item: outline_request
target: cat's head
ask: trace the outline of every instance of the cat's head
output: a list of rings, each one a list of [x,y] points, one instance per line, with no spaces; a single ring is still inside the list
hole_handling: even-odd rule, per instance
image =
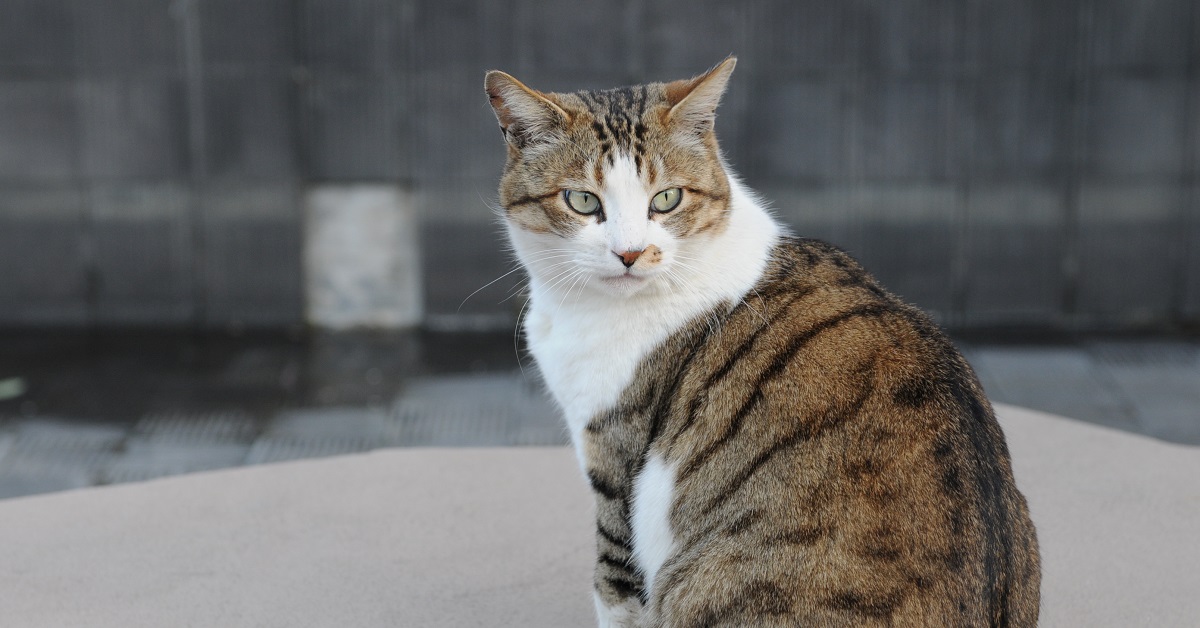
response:
[[[713,129],[715,111],[736,61],[732,56],[708,72],[692,79],[591,92],[541,93],[500,71],[491,71],[486,75],[485,88],[508,145],[508,159],[500,187],[500,201],[517,254],[529,271],[549,284],[575,285],[613,295],[631,295],[652,286],[667,288],[704,253],[704,244],[727,226],[731,191]]]

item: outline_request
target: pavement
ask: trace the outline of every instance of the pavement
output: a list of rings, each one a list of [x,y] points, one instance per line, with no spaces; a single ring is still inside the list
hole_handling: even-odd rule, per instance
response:
[[[0,501],[0,601],[5,626],[127,628],[174,626],[419,626],[437,628],[508,626],[547,628],[594,625],[590,591],[594,546],[592,497],[568,447],[401,448],[359,454],[245,467]],[[1041,627],[1195,626],[1200,613],[1200,545],[1194,541],[1200,515],[1200,448],[1175,444],[1001,404],[996,412],[1009,440],[1017,483],[1026,495],[1039,537],[1043,566]]]
[[[566,444],[567,436],[532,364],[509,333],[309,334],[184,334],[165,332],[62,333],[21,331],[0,335],[0,498],[144,480],[192,472],[401,447],[549,446]],[[1186,336],[1108,337],[1040,338],[1035,343],[1011,338],[962,337],[956,342],[975,367],[991,399],[1173,443],[1200,446],[1200,338]]]

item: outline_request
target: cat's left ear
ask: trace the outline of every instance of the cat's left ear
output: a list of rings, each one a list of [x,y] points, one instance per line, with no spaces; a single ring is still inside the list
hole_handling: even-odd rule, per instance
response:
[[[702,134],[711,130],[715,119],[715,112],[726,89],[729,78],[736,64],[736,57],[730,56],[706,73],[691,79],[672,82],[666,85],[666,96],[670,109],[667,114],[667,122]]]

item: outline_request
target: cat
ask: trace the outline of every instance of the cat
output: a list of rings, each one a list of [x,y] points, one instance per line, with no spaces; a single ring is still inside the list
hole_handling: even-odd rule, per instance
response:
[[[594,492],[597,506],[594,598],[600,626],[1034,626],[1039,614],[1040,564],[1036,535],[1025,500],[1015,486],[1005,439],[972,369],[925,314],[889,293],[850,256],[830,244],[790,235],[730,170],[721,155],[714,130],[715,114],[737,60],[732,57],[696,78],[600,91],[539,93],[499,70],[488,72],[484,86],[508,146],[498,195],[509,240],[531,281],[524,330],[530,350],[566,420],[579,464]]]

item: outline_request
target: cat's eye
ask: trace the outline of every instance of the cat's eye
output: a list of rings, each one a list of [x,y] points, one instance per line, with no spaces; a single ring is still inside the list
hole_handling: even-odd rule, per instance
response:
[[[653,211],[661,213],[669,212],[675,209],[680,203],[682,199],[682,190],[679,188],[672,188],[658,193],[651,201],[651,207]]]
[[[573,210],[581,214],[588,215],[596,213],[600,208],[600,202],[598,197],[592,193],[570,190],[564,191],[564,198],[569,207]]]

